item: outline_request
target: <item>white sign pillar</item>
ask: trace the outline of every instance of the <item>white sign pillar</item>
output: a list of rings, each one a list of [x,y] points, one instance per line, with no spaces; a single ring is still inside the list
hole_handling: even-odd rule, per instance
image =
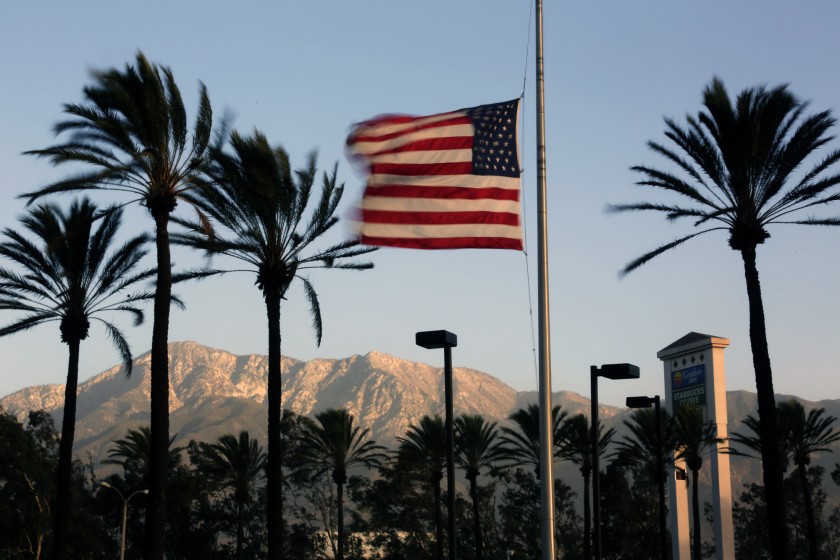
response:
[[[715,423],[718,438],[728,438],[724,353],[724,349],[730,344],[728,339],[692,332],[658,352],[656,356],[663,361],[665,385],[665,407],[672,415],[675,408],[683,404],[692,404],[702,408],[705,418]],[[718,442],[710,451],[709,461],[711,473],[714,514],[715,558],[719,560],[729,560],[734,558],[734,534],[732,518],[732,500],[729,455],[722,453],[726,445]],[[686,483],[669,476],[670,511],[673,554],[674,560],[688,560],[690,556],[689,513]],[[686,468],[678,463],[677,468]]]

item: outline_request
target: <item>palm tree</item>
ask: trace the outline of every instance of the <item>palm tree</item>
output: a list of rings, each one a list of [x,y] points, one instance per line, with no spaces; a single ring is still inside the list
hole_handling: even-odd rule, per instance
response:
[[[217,488],[232,490],[232,499],[235,505],[236,545],[235,559],[239,560],[243,558],[245,539],[245,515],[248,507],[252,502],[256,488],[263,477],[266,459],[265,452],[258,442],[250,438],[249,432],[242,430],[237,437],[232,434],[226,434],[220,437],[216,443],[210,444],[202,442],[198,443],[195,455],[197,470],[211,479]]]
[[[256,276],[256,284],[264,298],[268,323],[268,446],[267,511],[269,559],[280,558],[282,549],[282,502],[280,425],[282,389],[281,382],[281,304],[293,280],[299,278],[309,301],[317,342],[321,342],[322,326],[317,294],[308,278],[300,273],[317,268],[331,268],[359,270],[372,268],[372,264],[353,261],[348,259],[373,251],[372,247],[361,246],[354,240],[340,242],[322,249],[311,250],[311,245],[322,238],[338,221],[335,212],[343,193],[343,186],[336,184],[336,172],[324,175],[318,200],[308,219],[304,222],[317,174],[314,156],[310,159],[306,168],[293,173],[286,152],[281,148],[272,148],[263,134],[255,130],[253,136],[244,137],[235,132],[229,137],[233,153],[224,151],[221,140],[211,148],[211,159],[205,170],[207,187],[194,193],[192,200],[203,215],[198,221],[175,220],[188,230],[172,236],[173,242],[203,249],[209,255],[226,255],[244,262]],[[228,272],[223,270],[203,270],[184,276],[201,277]],[[217,232],[208,217],[224,230]]]
[[[567,460],[578,466],[584,481],[584,558],[591,558],[591,525],[590,486],[591,476],[598,476],[600,473],[592,473],[593,467],[592,461],[593,455],[592,443],[593,431],[590,425],[588,417],[583,414],[578,414],[565,420],[560,428],[559,447],[559,459]],[[603,457],[611,441],[615,434],[615,430],[611,428],[605,431],[603,425],[599,423],[598,428],[598,449],[599,457]]]
[[[807,468],[810,463],[811,455],[820,452],[831,452],[829,445],[840,440],[840,432],[834,429],[833,424],[837,421],[835,416],[824,416],[826,409],[811,409],[806,416],[804,408],[800,402],[792,399],[778,404],[778,415],[787,419],[788,434],[787,443],[802,486],[804,502],[807,518],[807,524],[810,547],[810,559],[815,560],[819,557],[819,538],[810,485],[808,481]]]
[[[446,432],[443,419],[438,415],[431,417],[427,415],[422,417],[417,425],[410,425],[405,437],[398,437],[399,446],[397,452],[397,459],[399,464],[412,471],[416,472],[428,482],[434,498],[435,518],[436,549],[435,558],[439,560],[443,559],[443,533],[442,494],[440,484],[443,478],[443,471],[446,464]]]
[[[488,422],[480,415],[471,415],[463,414],[454,420],[455,436],[455,454],[456,462],[464,471],[466,477],[470,484],[470,495],[472,504],[473,524],[473,533],[475,545],[475,560],[483,560],[483,542],[479,511],[478,486],[477,479],[483,469],[491,470],[503,456],[499,438],[500,433],[495,422]]]
[[[840,174],[826,175],[840,159],[840,151],[834,150],[795,179],[792,174],[832,138],[826,134],[836,121],[829,110],[804,117],[806,106],[783,86],[770,89],[759,87],[744,90],[733,104],[722,82],[716,78],[704,89],[704,109],[696,118],[689,116],[685,128],[666,118],[666,135],[677,149],[652,141],[647,145],[677,168],[676,173],[645,166],[632,167],[644,177],[639,183],[682,196],[688,204],[645,202],[612,206],[611,211],[651,211],[664,213],[669,220],[687,218],[703,228],[653,250],[626,265],[622,273],[629,273],[659,255],[701,234],[721,230],[729,232],[729,246],[742,255],[749,306],[750,340],[757,388],[764,486],[766,490],[772,556],[776,560],[787,558],[788,532],[785,522],[781,457],[776,439],[776,416],[772,372],[766,333],[765,317],[756,259],[756,248],[770,237],[767,227],[777,224],[840,225],[840,218],[797,218],[792,214],[831,203],[839,198],[834,190],[840,183]]]
[[[659,525],[657,531],[660,540],[661,556],[665,558],[667,553],[665,487],[669,470],[673,467],[675,444],[670,414],[659,407],[658,403],[654,408],[633,410],[629,420],[623,422],[630,433],[617,443],[617,450],[613,455],[616,465],[635,467],[638,474],[636,482],[642,484],[642,477],[646,478],[651,488],[656,490],[658,501],[657,513]]]
[[[511,467],[520,466],[531,466],[538,480],[540,476],[540,410],[537,404],[531,403],[525,409],[521,408],[510,414],[509,419],[514,423],[515,428],[501,426],[500,446],[504,461]],[[555,459],[559,458],[561,434],[561,425],[567,415],[558,404],[552,408],[552,426],[554,451],[553,455]]]
[[[616,444],[617,449],[613,455],[619,464],[641,467],[652,485],[658,485],[666,476],[667,470],[672,466],[674,459],[673,451],[676,449],[670,415],[661,409],[662,446],[657,445],[656,411],[652,408],[633,410],[629,420],[625,420],[622,424],[631,432]],[[665,470],[660,473],[659,468],[660,460]],[[660,446],[662,457],[658,458]]]
[[[761,459],[760,421],[754,416],[749,414],[743,419],[742,424],[752,432],[752,434],[743,434],[735,431],[729,436],[730,443],[724,452],[729,454]],[[777,428],[783,475],[787,473],[791,457],[791,450],[789,446],[789,418],[781,413],[779,406],[777,404]],[[739,447],[732,447],[733,442]]]
[[[62,342],[68,345],[69,356],[57,475],[57,493],[53,524],[54,538],[52,558],[66,557],[67,535],[71,504],[72,451],[74,441],[77,389],[81,340],[87,340],[92,319],[102,323],[120,354],[127,376],[133,371],[131,351],[121,331],[115,324],[100,317],[104,312],[121,311],[133,314],[135,325],[143,321],[143,314],[137,303],[151,296],[143,291],[132,294],[125,291],[155,274],[153,270],[139,269],[139,262],[147,253],[144,246],[148,239],[145,235],[135,237],[111,252],[121,221],[122,210],[112,208],[101,212],[88,200],[75,201],[66,212],[54,205],[44,204],[36,206],[20,220],[34,240],[10,228],[3,229],[4,240],[0,244],[0,254],[17,266],[17,270],[0,267],[0,309],[24,312],[23,316],[0,330],[0,336],[17,333],[48,322],[58,321]]]
[[[810,410],[806,416],[804,408],[800,402],[793,399],[777,404],[777,417],[780,428],[779,433],[780,444],[786,472],[788,462],[792,461],[796,466],[803,493],[810,550],[810,558],[814,559],[818,558],[819,546],[819,537],[810,486],[807,473],[811,455],[820,452],[831,452],[830,445],[840,440],[840,433],[832,427],[837,419],[833,416],[824,416],[825,412],[823,408]],[[733,433],[731,439],[740,445],[760,454],[761,441],[758,435],[759,422],[749,414],[743,422],[755,435]],[[730,453],[749,456],[751,453],[729,448]]]
[[[676,459],[684,461],[692,476],[691,484],[692,488],[693,542],[692,547],[693,551],[692,555],[695,560],[700,560],[702,547],[701,530],[702,519],[700,515],[699,488],[699,472],[702,467],[704,456],[723,440],[716,436],[716,424],[704,420],[702,409],[696,406],[684,405],[678,408],[674,415],[674,440],[676,444]]]
[[[362,429],[354,423],[354,417],[345,409],[329,409],[315,415],[316,422],[305,423],[300,438],[296,444],[300,463],[315,478],[329,471],[336,486],[336,495],[338,538],[337,560],[343,560],[345,547],[344,522],[344,486],[347,481],[347,473],[352,467],[363,466],[370,469],[378,467],[387,457],[383,447],[368,439],[369,429]]]
[[[30,202],[44,195],[75,190],[115,191],[127,194],[149,210],[155,224],[157,271],[151,351],[151,429],[152,441],[149,489],[146,514],[144,549],[146,559],[163,560],[165,541],[167,450],[169,439],[169,415],[168,336],[172,278],[168,225],[170,217],[179,201],[189,201],[188,192],[195,187],[194,176],[200,167],[211,136],[212,111],[205,87],[200,84],[198,117],[190,135],[181,94],[170,69],[151,63],[138,51],[135,66],[127,65],[124,70],[110,69],[91,73],[94,83],[84,88],[85,104],[65,104],[64,111],[68,118],[54,126],[56,134],[69,133],[71,137],[64,143],[26,153],[46,158],[55,165],[67,162],[92,167],[91,171],[52,184],[40,190],[22,195]]]
[[[134,429],[129,429],[124,437],[113,441],[114,446],[108,451],[108,459],[104,460],[103,464],[119,465],[123,468],[125,481],[130,484],[147,488],[149,483],[151,458],[151,431],[150,426],[144,425]],[[180,464],[183,447],[172,447],[176,436],[172,435],[169,440],[167,448],[168,452],[167,468],[170,472]]]

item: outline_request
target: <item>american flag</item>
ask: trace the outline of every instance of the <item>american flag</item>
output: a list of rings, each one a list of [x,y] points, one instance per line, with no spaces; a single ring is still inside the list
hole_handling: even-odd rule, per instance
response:
[[[519,99],[510,101],[468,108],[429,116],[387,115],[374,118],[354,126],[347,140],[347,148],[351,158],[361,160],[368,169],[367,184],[360,211],[360,242],[371,245],[428,249],[493,248],[523,250],[520,220],[520,169],[517,140]]]

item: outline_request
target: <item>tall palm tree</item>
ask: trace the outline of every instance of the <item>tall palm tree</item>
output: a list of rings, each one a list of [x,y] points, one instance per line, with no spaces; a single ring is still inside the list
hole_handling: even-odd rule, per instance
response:
[[[750,341],[757,388],[764,486],[766,490],[772,556],[776,560],[787,558],[788,532],[785,522],[781,457],[776,439],[776,410],[763,304],[756,260],[756,248],[770,237],[768,226],[779,224],[840,225],[840,218],[795,217],[796,213],[829,204],[838,199],[836,188],[840,183],[840,175],[833,171],[840,158],[840,151],[833,150],[815,164],[794,176],[807,160],[831,140],[828,131],[836,123],[829,110],[805,117],[806,104],[800,101],[783,86],[770,89],[759,87],[744,90],[733,104],[722,82],[716,78],[705,88],[703,99],[704,110],[695,117],[688,116],[686,128],[666,118],[666,134],[676,148],[650,141],[647,146],[666,159],[677,171],[664,171],[645,166],[632,167],[644,177],[638,183],[682,196],[686,205],[669,202],[645,202],[612,206],[611,211],[651,211],[663,213],[670,220],[686,218],[703,228],[653,250],[626,265],[623,272],[628,273],[661,254],[701,234],[716,231],[728,231],[730,247],[740,253],[743,261],[749,307]]]
[[[704,456],[710,451],[715,452],[715,445],[723,440],[716,437],[716,427],[714,423],[704,420],[702,409],[696,406],[684,405],[675,410],[673,426],[676,449],[675,459],[683,460],[691,473],[693,529],[692,557],[696,560],[701,560],[702,541],[701,534],[702,519],[700,513],[699,490],[699,472],[704,462]]]
[[[495,422],[488,422],[480,415],[471,415],[463,414],[454,420],[455,436],[455,456],[456,462],[464,471],[470,486],[470,495],[472,504],[473,524],[473,531],[476,560],[483,560],[483,539],[479,511],[478,484],[477,480],[482,470],[491,470],[503,456],[499,438],[500,432]]]
[[[231,152],[224,150],[223,137],[210,148],[211,159],[205,170],[206,187],[194,193],[191,199],[202,215],[198,221],[176,220],[187,232],[172,235],[173,242],[203,249],[209,255],[226,255],[245,263],[256,276],[256,284],[264,298],[268,323],[268,458],[267,500],[268,558],[273,559],[281,557],[283,520],[282,503],[280,424],[282,391],[281,380],[281,303],[294,279],[299,278],[309,301],[317,342],[321,342],[322,324],[317,295],[308,278],[301,273],[317,268],[368,269],[374,265],[350,260],[375,249],[351,240],[316,249],[311,246],[322,238],[339,220],[335,213],[343,194],[343,186],[336,183],[336,172],[323,176],[320,192],[313,210],[307,213],[317,175],[315,157],[311,157],[306,168],[293,173],[287,153],[281,148],[272,148],[263,134],[257,131],[251,136],[244,137],[234,131],[230,137]],[[228,272],[223,270],[205,270],[191,274],[198,277]]]
[[[85,102],[81,104],[64,104],[64,111],[68,118],[55,125],[54,132],[70,134],[67,142],[27,153],[45,158],[55,165],[64,163],[79,164],[93,169],[22,196],[31,201],[48,194],[76,190],[114,191],[124,193],[149,210],[155,224],[157,271],[151,351],[151,429],[152,441],[149,490],[147,503],[144,546],[146,559],[163,560],[165,544],[166,485],[169,432],[169,386],[168,337],[172,279],[168,222],[179,201],[188,201],[187,193],[195,186],[193,179],[200,166],[211,137],[212,111],[205,87],[200,84],[198,113],[192,132],[188,130],[187,118],[180,92],[170,69],[149,62],[142,53],[137,52],[136,66],[126,65],[124,70],[110,69],[92,72],[93,83],[83,89]]]
[[[567,460],[578,466],[584,481],[584,558],[591,558],[591,526],[590,485],[591,477],[600,474],[592,472],[593,468],[592,460],[593,456],[592,441],[593,433],[588,417],[583,414],[579,414],[568,418],[564,421],[560,429],[559,446],[559,459]],[[616,431],[612,428],[605,430],[603,424],[598,424],[598,449],[599,457],[603,457]]]
[[[329,472],[336,486],[336,494],[338,541],[337,560],[343,560],[346,541],[344,530],[344,486],[347,481],[347,472],[355,467],[377,468],[387,457],[383,448],[368,438],[369,428],[363,429],[354,423],[354,417],[345,409],[329,409],[315,415],[316,422],[305,423],[300,438],[296,443],[300,463],[310,472],[313,478]]]
[[[130,288],[154,275],[153,270],[139,268],[139,262],[147,253],[144,246],[149,239],[142,234],[111,251],[121,222],[121,210],[112,208],[101,212],[88,199],[74,202],[66,212],[55,205],[39,204],[20,219],[31,238],[10,228],[4,228],[0,255],[16,265],[16,269],[0,268],[0,309],[26,313],[0,330],[0,336],[16,333],[49,322],[58,321],[62,343],[67,344],[69,353],[57,476],[57,493],[53,524],[54,538],[52,558],[64,558],[66,554],[68,524],[71,508],[72,449],[74,441],[77,389],[81,340],[87,340],[92,319],[102,323],[120,354],[127,376],[132,370],[131,350],[120,329],[113,323],[100,317],[104,312],[119,311],[132,313],[136,325],[143,321],[143,312],[136,304],[151,297],[147,292],[126,293]]]
[[[793,399],[777,404],[777,416],[780,428],[779,433],[780,445],[783,455],[785,470],[790,460],[797,467],[797,474],[802,487],[811,559],[818,559],[819,545],[819,534],[807,472],[807,468],[813,454],[821,452],[831,452],[830,445],[840,440],[840,433],[832,427],[837,420],[835,416],[825,416],[825,409],[811,409],[807,415],[801,403]],[[759,428],[758,421],[750,415],[744,420],[745,426],[751,430],[753,434],[732,433],[731,440],[753,452],[761,452],[761,441],[757,434]],[[751,455],[750,453],[729,447],[730,454]]]
[[[514,427],[501,426],[500,442],[501,454],[508,466],[529,466],[533,468],[536,478],[540,478],[540,438],[539,405],[532,403],[525,408],[521,408],[510,414],[509,419],[514,423]],[[555,459],[559,458],[561,434],[561,426],[567,415],[566,411],[561,411],[560,405],[555,405],[552,409],[552,426],[554,451],[553,455]]]
[[[235,509],[236,543],[235,559],[242,560],[244,554],[246,514],[248,507],[252,502],[257,486],[264,476],[266,457],[264,450],[257,440],[251,439],[249,432],[242,430],[237,437],[232,434],[226,434],[218,438],[217,443],[198,442],[195,457],[197,470],[210,478],[216,487],[231,490]]]
[[[435,516],[434,520],[436,540],[435,560],[443,560],[443,524],[441,483],[447,455],[444,420],[438,415],[431,417],[427,415],[422,417],[417,425],[411,425],[404,437],[398,437],[399,446],[397,452],[397,459],[400,465],[412,471],[416,472],[428,482],[433,495]]]

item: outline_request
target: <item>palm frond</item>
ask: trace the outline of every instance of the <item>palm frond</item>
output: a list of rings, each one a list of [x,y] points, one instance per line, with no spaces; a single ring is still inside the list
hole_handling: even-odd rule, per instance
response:
[[[620,273],[622,277],[650,261],[657,256],[674,248],[689,240],[702,234],[721,229],[723,228],[712,228],[684,236],[676,240],[661,246],[628,263]]]
[[[307,299],[310,305],[310,314],[312,318],[312,326],[316,335],[316,343],[319,347],[322,337],[322,324],[320,307],[316,291],[308,279],[301,277]]]
[[[663,204],[647,203],[641,203],[615,204],[607,206],[606,211],[609,213],[616,213],[634,211],[654,211],[664,213],[669,221],[674,221],[681,218],[688,217],[700,218],[704,222],[720,214],[716,212],[709,212],[696,209],[682,207]]]
[[[0,336],[4,336],[28,330],[38,325],[48,322],[57,321],[61,319],[54,314],[47,311],[43,311],[41,312],[34,312],[4,327],[0,328]]]
[[[126,377],[130,377],[132,373],[132,366],[133,359],[130,347],[121,330],[116,327],[113,323],[104,320],[98,317],[93,318],[104,325],[107,332],[113,344],[119,351]]]

